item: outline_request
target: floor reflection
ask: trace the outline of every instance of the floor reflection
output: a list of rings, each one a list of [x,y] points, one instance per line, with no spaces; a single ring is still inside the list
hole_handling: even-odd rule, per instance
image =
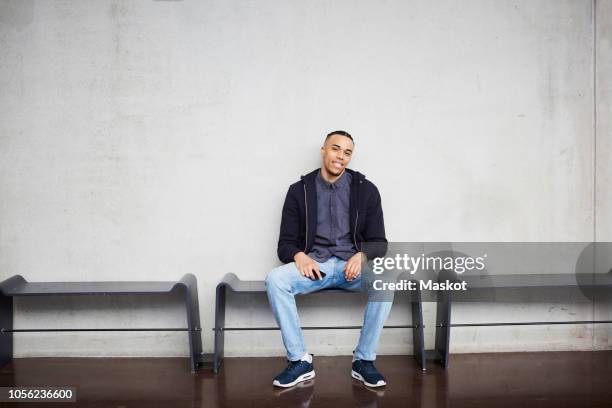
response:
[[[426,372],[421,371],[410,356],[380,356],[376,365],[386,377],[388,385],[383,388],[370,389],[350,376],[351,357],[316,357],[315,362],[316,377],[286,390],[272,386],[272,379],[287,364],[283,358],[226,358],[220,374],[215,375],[208,369],[192,375],[188,369],[187,359],[179,358],[138,359],[134,358],[98,359],[38,358],[18,359],[0,369],[0,386],[68,386],[77,388],[77,403],[70,403],[74,407],[123,406],[127,408],[148,407],[206,408],[225,407],[310,407],[340,408],[347,407],[418,407],[425,408],[497,407],[520,408],[595,407],[612,407],[612,351],[584,352],[496,353],[453,355],[447,371],[432,363]]]
[[[316,378],[310,380],[304,381],[291,388],[282,388],[274,387],[273,392],[274,396],[278,399],[276,406],[286,406],[306,408],[310,407],[314,395]]]
[[[367,387],[359,381],[353,379],[352,388],[352,395],[355,402],[355,407],[366,408],[377,408],[379,405],[379,401],[385,394],[385,387],[373,388]]]

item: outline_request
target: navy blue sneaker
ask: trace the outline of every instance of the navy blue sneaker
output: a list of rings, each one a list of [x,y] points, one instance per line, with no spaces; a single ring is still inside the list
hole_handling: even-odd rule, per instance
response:
[[[363,360],[355,360],[352,364],[351,376],[356,379],[362,382],[367,386],[372,387],[378,387],[385,386],[386,382],[383,376],[376,368],[373,361]]]
[[[313,364],[307,361],[299,360],[297,361],[289,361],[289,363],[285,370],[274,378],[273,384],[274,386],[286,388],[291,387],[303,381],[311,379],[315,377],[315,373]]]

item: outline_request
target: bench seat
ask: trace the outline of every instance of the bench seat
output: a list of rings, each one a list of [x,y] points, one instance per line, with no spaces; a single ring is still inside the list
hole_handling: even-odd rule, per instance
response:
[[[239,294],[266,294],[265,282],[261,280],[242,281],[234,273],[227,273],[216,287],[216,293],[214,339],[213,369],[215,373],[219,373],[224,356],[224,332],[229,331],[254,330],[279,330],[278,327],[225,327],[227,291]],[[426,365],[424,345],[424,331],[421,296],[419,290],[411,303],[412,325],[383,326],[387,328],[413,328],[413,346],[414,356],[422,370],[426,370]],[[310,326],[301,328],[305,330],[344,329],[360,329],[362,326]],[[343,293],[360,294],[360,292],[352,292],[341,289],[329,288],[314,293]]]
[[[587,294],[597,290],[602,290],[609,293],[612,288],[612,273],[552,274],[509,274],[474,276],[458,275],[451,271],[444,271],[440,275],[438,281],[450,280],[456,282],[466,282],[467,289],[466,293],[452,293],[448,291],[438,291],[437,296],[435,350],[427,351],[427,358],[436,360],[445,368],[449,366],[450,346],[450,335],[452,327],[477,327],[547,325],[594,324],[612,323],[612,320],[536,321],[492,322],[475,323],[471,322],[453,323],[451,319],[452,303],[459,301],[494,301],[496,294],[501,294],[508,291],[519,290],[531,292],[552,289],[575,289]]]
[[[195,275],[187,274],[177,281],[118,281],[96,282],[29,282],[20,275],[15,275],[0,283],[0,364],[5,364],[11,362],[13,358],[13,332],[82,331],[188,331],[190,358],[190,368],[193,373],[202,362],[202,348],[197,286],[197,281]],[[97,329],[37,329],[17,330],[13,329],[13,298],[17,297],[40,296],[52,296],[141,295],[169,294],[176,291],[181,291],[184,298],[188,328],[171,328]]]

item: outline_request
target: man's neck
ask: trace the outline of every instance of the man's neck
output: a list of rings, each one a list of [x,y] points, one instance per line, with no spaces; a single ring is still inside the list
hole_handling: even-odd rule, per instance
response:
[[[345,171],[345,169],[338,175],[337,176],[329,173],[324,167],[321,167],[320,172],[322,178],[326,181],[332,184],[336,182],[337,180],[341,178]]]

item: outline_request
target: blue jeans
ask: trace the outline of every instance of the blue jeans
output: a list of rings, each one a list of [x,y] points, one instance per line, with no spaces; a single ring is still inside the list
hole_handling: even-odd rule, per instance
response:
[[[334,256],[323,263],[319,263],[320,271],[327,273],[323,279],[314,281],[302,275],[297,269],[294,262],[277,267],[270,272],[266,279],[266,285],[269,302],[281,332],[284,345],[287,351],[288,360],[294,361],[301,359],[307,351],[304,342],[295,300],[295,295],[315,292],[327,288],[339,288],[351,291],[362,291],[361,275],[352,281],[346,281],[343,270],[346,261]],[[363,324],[358,345],[354,352],[354,358],[364,360],[375,360],[377,346],[382,329],[391,309],[392,302],[369,301],[366,306]]]

